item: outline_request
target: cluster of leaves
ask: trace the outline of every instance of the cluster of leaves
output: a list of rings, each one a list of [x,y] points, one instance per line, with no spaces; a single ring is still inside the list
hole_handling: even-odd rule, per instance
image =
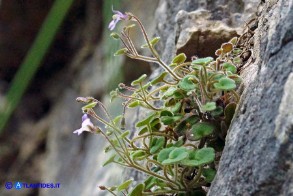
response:
[[[84,112],[92,116],[106,125],[106,131],[98,130],[97,132],[103,135],[110,144],[105,148],[105,153],[114,152],[104,164],[104,166],[113,163],[123,166],[133,168],[147,174],[147,178],[141,183],[131,189],[132,180],[128,180],[118,186],[112,187],[99,186],[103,190],[107,190],[115,196],[118,192],[132,196],[147,195],[205,195],[216,173],[217,162],[224,146],[224,140],[234,114],[239,97],[235,90],[241,79],[237,74],[237,64],[242,63],[237,56],[241,51],[235,47],[237,43],[236,37],[225,43],[216,52],[217,58],[210,57],[202,58],[194,58],[191,62],[187,62],[186,56],[182,53],[175,56],[169,65],[163,62],[155,49],[155,44],[159,41],[159,37],[149,40],[143,26],[137,17],[127,12],[130,20],[138,23],[147,43],[141,47],[150,49],[153,57],[148,57],[138,54],[129,35],[129,31],[134,25],[124,27],[120,35],[116,33],[110,34],[113,38],[121,40],[125,47],[115,53],[115,55],[125,54],[131,58],[157,63],[166,70],[149,82],[147,76],[143,75],[131,83],[131,87],[121,83],[118,88],[111,92],[111,100],[117,97],[124,98],[124,111],[128,108],[144,108],[150,111],[147,117],[136,123],[136,130],[134,136],[130,137],[130,131],[125,129],[124,113],[113,120],[109,117],[108,121],[98,116],[93,109],[97,103],[106,111],[102,104],[94,99],[87,101],[88,105],[83,108]]]

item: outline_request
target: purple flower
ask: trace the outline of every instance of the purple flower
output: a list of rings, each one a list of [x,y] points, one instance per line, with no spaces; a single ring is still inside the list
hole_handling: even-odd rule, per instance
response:
[[[112,10],[115,14],[113,15],[113,19],[110,23],[108,27],[111,31],[115,28],[116,24],[121,20],[125,20],[128,19],[128,15],[126,14],[124,14],[119,11],[113,10],[113,7]]]
[[[95,129],[93,124],[90,119],[89,119],[87,114],[84,114],[82,117],[82,123],[81,128],[74,131],[73,133],[77,133],[79,136],[82,132],[86,131],[91,132],[93,132],[94,128]]]

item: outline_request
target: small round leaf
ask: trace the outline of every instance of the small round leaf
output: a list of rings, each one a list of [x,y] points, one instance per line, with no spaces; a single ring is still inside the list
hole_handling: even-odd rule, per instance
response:
[[[204,148],[194,151],[189,151],[189,155],[185,160],[181,161],[181,164],[188,166],[199,166],[213,162],[215,158],[215,152],[213,148],[207,147],[209,148]]]
[[[190,75],[188,75],[186,76],[179,82],[178,87],[183,90],[186,91],[194,90],[196,88],[196,84],[192,81],[197,79],[196,76]]]
[[[218,83],[214,83],[214,87],[217,89],[222,90],[232,90],[236,88],[236,86],[235,81],[229,78],[221,78]]]
[[[188,138],[193,141],[200,140],[200,139],[209,135],[212,134],[215,128],[212,124],[205,122],[200,122],[192,126],[192,127],[190,131],[191,134],[190,134]]]
[[[201,65],[205,65],[211,62],[212,60],[213,62],[213,58],[211,57],[208,57],[204,58],[200,58],[193,61],[192,60],[192,65],[197,65],[195,64]]]
[[[218,49],[217,51],[216,49],[215,55],[218,56],[219,56],[223,53],[222,49]]]
[[[165,138],[163,137],[159,137],[161,138],[153,138],[153,140],[150,150],[151,155],[152,154],[156,154],[154,153],[158,152],[159,149],[163,147],[165,143]]]
[[[226,62],[227,63],[223,63],[222,66],[225,70],[229,71],[234,74],[237,72],[237,69],[235,65],[231,64]]]
[[[207,112],[212,111],[216,109],[216,103],[214,102],[207,102],[206,104],[202,106],[202,110],[205,112]]]
[[[170,151],[171,152],[176,148],[174,147],[169,147],[171,148],[166,148],[160,151],[159,155],[158,153],[157,161],[161,163],[165,160],[169,158]]]
[[[228,53],[228,52],[232,51],[233,47],[233,44],[231,43],[223,43],[221,47],[224,53]]]
[[[202,174],[205,178],[205,181],[209,183],[211,183],[213,180],[216,174],[216,171],[214,169],[208,168],[207,169],[203,169]]]
[[[169,155],[168,159],[166,159],[161,163],[164,165],[168,165],[177,163],[181,161],[187,157],[188,157],[188,153],[185,147],[179,147],[181,148],[176,148],[172,151],[169,154]]]
[[[161,119],[162,123],[166,125],[169,125],[181,119],[183,116],[179,115],[175,116],[162,116]]]
[[[236,57],[233,59],[233,63],[237,64],[241,64],[242,62],[242,61],[240,57]]]

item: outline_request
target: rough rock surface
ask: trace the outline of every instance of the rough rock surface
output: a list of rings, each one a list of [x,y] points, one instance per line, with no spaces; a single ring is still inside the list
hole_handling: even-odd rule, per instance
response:
[[[292,94],[293,84],[293,59],[292,55],[293,45],[293,34],[292,30],[293,20],[293,0],[280,0],[278,1],[267,1],[264,5],[259,20],[255,36],[254,50],[256,61],[243,71],[246,83],[245,89],[242,95],[242,99],[233,121],[226,139],[226,144],[220,164],[218,173],[214,181],[210,190],[209,195],[293,195],[293,189],[292,185],[293,177],[293,110],[292,106],[293,100]]]
[[[225,0],[214,0],[216,1],[204,0],[195,1],[189,0],[184,1],[168,0],[161,0],[158,8],[156,12],[156,21],[158,21],[156,34],[162,38],[158,48],[161,53],[164,60],[168,63],[175,54],[178,53],[177,49],[180,48],[185,52],[189,52],[187,48],[185,51],[183,46],[187,43],[191,43],[191,35],[201,32],[203,29],[213,31],[212,27],[216,24],[226,28],[229,32],[232,31],[231,36],[243,26],[244,22],[248,20],[256,10],[259,0],[237,0],[233,1]],[[198,45],[203,43],[204,42],[197,42],[197,44],[192,43],[195,48],[201,47],[203,46]],[[199,52],[200,50],[190,49],[195,52]],[[220,46],[221,42],[217,42],[218,46]],[[222,31],[216,30],[217,34]],[[201,27],[197,27],[199,23]],[[197,53],[192,55],[198,55]]]

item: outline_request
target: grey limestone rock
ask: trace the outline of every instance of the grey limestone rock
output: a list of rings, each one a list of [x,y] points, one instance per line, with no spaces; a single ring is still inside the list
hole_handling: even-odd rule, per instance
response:
[[[230,128],[229,132],[226,138],[226,145],[220,163],[219,170],[210,190],[209,195],[293,195],[292,181],[293,177],[292,173],[293,153],[293,137],[292,82],[293,60],[292,54],[293,44],[293,35],[292,31],[293,19],[293,0],[281,0],[279,1],[267,1],[264,5],[261,14],[258,18],[258,29],[256,30],[254,47],[255,62],[248,67],[243,72],[245,84],[245,89],[242,95],[242,99]]]

